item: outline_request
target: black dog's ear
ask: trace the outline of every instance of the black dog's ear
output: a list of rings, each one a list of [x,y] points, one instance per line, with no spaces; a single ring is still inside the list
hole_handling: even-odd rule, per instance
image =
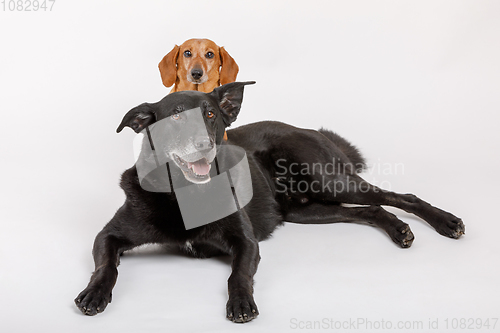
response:
[[[222,112],[224,123],[228,126],[235,121],[238,115],[240,110],[243,97],[244,86],[246,85],[255,84],[255,81],[248,81],[246,82],[237,82],[229,83],[219,87],[215,88],[210,94],[217,99],[220,108]]]
[[[130,110],[123,118],[122,122],[118,127],[116,131],[118,134],[126,126],[130,127],[137,133],[138,133],[148,126],[156,121],[156,115],[154,109],[150,103],[144,103]]]

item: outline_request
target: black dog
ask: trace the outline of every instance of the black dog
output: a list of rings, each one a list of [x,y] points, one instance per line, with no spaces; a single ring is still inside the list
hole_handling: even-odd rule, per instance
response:
[[[411,194],[398,194],[380,189],[369,184],[356,174],[364,167],[364,161],[358,151],[344,139],[327,130],[314,131],[301,129],[277,122],[259,122],[228,131],[228,143],[244,148],[247,154],[253,189],[253,197],[249,204],[231,215],[209,224],[186,231],[175,193],[157,193],[145,191],[139,183],[136,165],[122,174],[121,186],[126,194],[126,201],[113,218],[96,237],[93,250],[95,270],[87,287],[74,301],[83,314],[94,315],[103,311],[111,300],[112,289],[116,281],[120,254],[139,245],[149,243],[173,243],[200,258],[227,253],[232,256],[232,273],[228,280],[227,318],[235,322],[248,322],[259,314],[253,298],[253,277],[260,259],[258,242],[267,238],[283,220],[300,223],[366,222],[381,227],[400,247],[409,247],[414,238],[409,226],[379,205],[395,206],[423,218],[442,235],[458,239],[466,230],[461,220],[453,215],[434,207]],[[201,108],[209,139],[202,144],[206,155],[198,155],[195,162],[172,157],[190,183],[206,183],[215,146],[227,144],[223,139],[225,129],[235,120],[240,110],[244,86],[255,82],[235,82],[217,88],[211,93],[188,91],[173,93],[156,103],[145,103],[129,111],[118,128],[119,133],[126,125],[138,133],[157,121],[171,117],[177,119],[183,110]],[[360,204],[364,207],[343,207],[341,203]]]

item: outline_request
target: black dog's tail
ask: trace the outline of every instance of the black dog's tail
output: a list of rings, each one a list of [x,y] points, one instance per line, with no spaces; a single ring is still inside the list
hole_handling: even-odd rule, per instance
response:
[[[366,163],[365,159],[361,154],[358,149],[358,148],[353,145],[345,139],[330,130],[324,128],[320,128],[319,132],[325,136],[337,146],[349,159],[355,168],[356,172],[362,172],[366,167]]]

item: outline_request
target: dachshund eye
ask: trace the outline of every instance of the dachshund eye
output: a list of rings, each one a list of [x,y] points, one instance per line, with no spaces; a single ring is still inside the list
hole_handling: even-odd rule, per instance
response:
[[[179,120],[180,119],[180,115],[179,114],[175,114],[170,117],[174,120]]]
[[[214,53],[212,52],[207,52],[205,56],[206,56],[206,58],[212,59],[214,57]]]
[[[187,50],[185,51],[184,52],[184,56],[189,58],[189,57],[193,56],[192,55],[191,51]]]
[[[211,111],[207,111],[206,115],[208,119],[209,118],[210,119],[214,117],[215,115],[215,113]]]

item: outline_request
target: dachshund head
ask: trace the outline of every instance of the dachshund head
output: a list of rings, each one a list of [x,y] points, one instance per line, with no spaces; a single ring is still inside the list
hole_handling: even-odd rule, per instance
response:
[[[206,39],[189,39],[179,46],[175,45],[173,49],[163,58],[159,64],[159,68],[163,84],[167,87],[175,85],[171,92],[190,90],[196,90],[204,92],[210,92],[215,88],[221,85],[235,81],[239,68],[235,61],[224,48],[216,45],[213,41]]]

